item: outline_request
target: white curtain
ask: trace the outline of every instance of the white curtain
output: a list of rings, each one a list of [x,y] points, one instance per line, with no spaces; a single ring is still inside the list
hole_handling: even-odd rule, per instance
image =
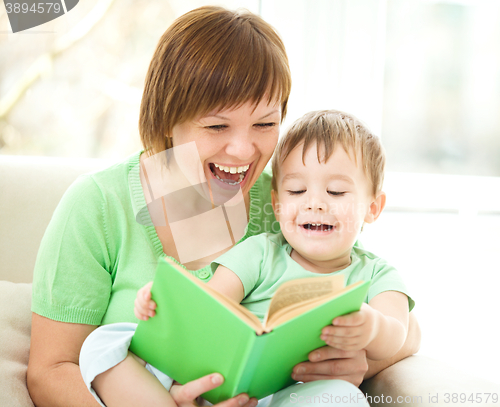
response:
[[[287,125],[307,111],[319,109],[333,109],[344,110],[357,116],[379,135],[381,131],[383,88],[386,0],[358,0],[354,1],[336,0],[262,0],[261,7],[262,17],[274,25],[284,39],[291,65],[293,83],[289,114]]]

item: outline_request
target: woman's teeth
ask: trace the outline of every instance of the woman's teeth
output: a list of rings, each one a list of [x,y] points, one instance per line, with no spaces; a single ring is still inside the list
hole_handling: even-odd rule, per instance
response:
[[[221,166],[217,164],[214,163],[214,166],[219,169],[225,172],[232,173],[232,174],[245,172],[248,170],[249,166],[249,165],[244,166],[240,167],[233,167]]]
[[[237,185],[241,183],[244,178],[244,173],[240,174],[240,175],[238,180],[234,182],[230,182],[227,180],[222,179],[216,174],[214,174],[216,178],[223,182],[224,182],[229,185]]]
[[[237,185],[241,183],[245,177],[247,171],[250,165],[243,166],[237,167],[229,167],[220,165],[213,163],[214,167],[218,169],[219,171],[230,174],[239,174],[238,180],[228,179],[222,179],[215,171],[212,171],[216,178],[225,183],[229,185]]]

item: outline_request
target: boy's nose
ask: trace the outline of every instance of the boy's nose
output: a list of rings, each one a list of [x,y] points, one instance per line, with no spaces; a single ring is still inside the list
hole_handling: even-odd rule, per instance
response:
[[[311,196],[306,203],[306,209],[311,210],[326,211],[327,207],[326,203],[321,199],[315,196]]]

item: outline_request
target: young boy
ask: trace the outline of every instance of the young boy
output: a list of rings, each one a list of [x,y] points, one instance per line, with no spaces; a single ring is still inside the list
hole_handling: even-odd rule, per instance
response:
[[[273,174],[272,205],[282,233],[251,236],[212,262],[213,276],[207,284],[246,307],[262,320],[267,310],[272,295],[283,282],[299,278],[343,273],[347,285],[363,279],[372,281],[366,301],[358,312],[335,318],[330,326],[323,328],[321,338],[328,345],[345,351],[366,349],[368,359],[376,360],[391,357],[400,349],[406,338],[409,312],[414,304],[396,270],[373,254],[354,246],[364,223],[373,223],[385,207],[385,194],[381,191],[385,161],[384,153],[378,138],[374,136],[354,117],[342,112],[330,110],[309,113],[297,120],[278,145],[272,162]],[[151,282],[138,292],[135,309],[136,317],[144,320],[154,316],[155,305],[150,296]],[[99,394],[99,379],[99,375],[93,384]]]

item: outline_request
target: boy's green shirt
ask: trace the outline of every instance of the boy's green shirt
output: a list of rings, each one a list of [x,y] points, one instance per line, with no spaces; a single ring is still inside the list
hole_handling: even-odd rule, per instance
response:
[[[264,233],[251,237],[220,256],[212,264],[212,269],[215,270],[219,264],[225,266],[236,274],[243,284],[245,297],[241,304],[263,321],[269,307],[271,299],[279,286],[288,281],[302,278],[321,277],[333,275],[343,275],[345,286],[350,285],[359,281],[372,281],[364,301],[367,303],[378,294],[387,291],[398,291],[408,296],[409,310],[413,309],[414,303],[398,271],[384,260],[365,250],[355,246],[351,251],[351,264],[346,268],[327,274],[316,273],[306,270],[291,258],[292,248],[281,233]]]

